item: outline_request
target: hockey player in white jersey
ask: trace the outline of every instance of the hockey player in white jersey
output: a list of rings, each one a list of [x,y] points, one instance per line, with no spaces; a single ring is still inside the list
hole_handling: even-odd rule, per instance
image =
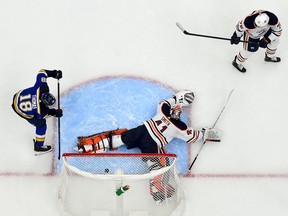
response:
[[[266,48],[264,61],[269,62],[279,62],[281,61],[280,57],[275,56],[276,52],[279,42],[279,37],[281,36],[282,30],[280,22],[275,14],[271,12],[264,10],[258,10],[254,11],[244,19],[238,22],[236,29],[231,38],[231,44],[237,44],[240,42],[240,38],[243,36],[245,41],[247,41],[250,43],[243,43],[243,48],[235,57],[232,64],[236,69],[245,74],[246,69],[243,64],[251,55],[257,51],[259,47]]]
[[[183,107],[188,106],[194,101],[194,93],[190,91],[182,91],[175,94],[171,99],[163,100],[158,104],[157,113],[154,117],[146,121],[141,125],[135,128],[129,130],[123,129],[112,131],[108,131],[85,137],[78,137],[78,144],[75,149],[80,152],[97,153],[105,151],[108,149],[114,149],[125,144],[128,150],[137,147],[143,152],[141,153],[166,153],[165,146],[174,138],[178,138],[183,140],[190,144],[200,140],[213,141],[219,142],[221,139],[221,135],[219,130],[212,128],[208,128],[200,130],[196,130],[188,126],[180,119]],[[167,176],[165,174],[154,177],[150,182],[150,193],[157,204],[166,199],[173,196],[175,189],[168,183],[167,185]],[[159,160],[159,158],[151,159],[143,159],[151,172],[155,171],[169,165],[165,160]]]

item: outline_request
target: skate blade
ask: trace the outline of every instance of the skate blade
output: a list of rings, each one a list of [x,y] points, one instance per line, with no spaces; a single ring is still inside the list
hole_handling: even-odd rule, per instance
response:
[[[33,155],[38,156],[42,155],[52,152],[52,149],[48,150],[50,151],[40,152],[35,152],[35,154]]]
[[[78,146],[75,146],[73,149],[79,153],[83,153],[83,150],[79,149]]]

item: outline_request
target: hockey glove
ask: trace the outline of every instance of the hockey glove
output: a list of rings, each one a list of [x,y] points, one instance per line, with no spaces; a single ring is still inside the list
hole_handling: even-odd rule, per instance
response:
[[[60,79],[62,78],[62,71],[61,70],[57,70],[56,73],[56,77],[55,78],[59,80]]]
[[[221,140],[221,131],[217,129],[213,128],[202,128],[203,138],[204,141],[206,142],[210,141],[211,142],[220,142]]]
[[[62,77],[62,71],[60,70],[46,70],[45,68],[45,72],[46,72],[48,77],[52,77],[56,79],[61,79]]]
[[[62,109],[57,109],[56,111],[55,109],[55,112],[54,116],[57,117],[62,117],[63,116],[63,112]]]
[[[184,90],[179,92],[174,95],[173,94],[174,101],[175,99],[175,104],[180,106],[181,107],[189,106],[194,100],[195,97],[193,92],[189,90]]]
[[[239,44],[240,40],[240,36],[239,38],[236,33],[235,31],[232,36],[230,41],[231,45],[236,44],[236,45]]]
[[[268,38],[264,37],[259,41],[259,46],[262,48],[266,48],[269,42],[270,44],[271,40]]]

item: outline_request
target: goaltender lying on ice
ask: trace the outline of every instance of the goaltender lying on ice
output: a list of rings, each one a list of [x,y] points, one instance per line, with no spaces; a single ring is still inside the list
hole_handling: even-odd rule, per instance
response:
[[[141,125],[135,128],[129,129],[124,128],[124,129],[113,130],[99,133],[88,136],[84,136],[78,137],[78,144],[74,149],[82,153],[99,153],[104,152],[109,149],[110,150],[116,149],[120,146],[125,145],[127,149],[138,147],[142,153],[166,153],[165,146],[174,138],[178,138],[183,140],[190,144],[200,140],[204,141],[221,142],[221,131],[214,128],[204,128],[201,130],[196,130],[191,127],[188,127],[180,118],[184,107],[191,105],[194,100],[194,93],[190,91],[186,90],[177,93],[170,98],[169,99],[160,101],[157,108],[157,114],[152,118],[146,121]],[[164,175],[160,175],[151,180],[150,185],[150,193],[156,202],[161,202],[174,194],[175,190],[170,184],[163,186]],[[157,159],[146,159],[146,163],[150,171],[152,172],[168,165],[167,162]]]
[[[131,149],[137,147],[141,150],[142,153],[166,153],[165,146],[174,138],[178,138],[183,140],[190,144],[200,140],[217,142],[221,141],[221,133],[218,129],[212,128],[204,128],[200,131],[187,126],[180,118],[183,110],[183,107],[191,105],[194,100],[194,93],[186,90],[177,93],[170,98],[169,99],[160,101],[157,108],[157,114],[152,118],[146,121],[141,125],[135,128],[129,129],[122,129],[103,132],[87,136],[78,137],[78,144],[74,149],[82,153],[82,152],[95,153],[104,152],[108,149],[110,150],[118,148],[119,146],[126,145],[127,149]]]

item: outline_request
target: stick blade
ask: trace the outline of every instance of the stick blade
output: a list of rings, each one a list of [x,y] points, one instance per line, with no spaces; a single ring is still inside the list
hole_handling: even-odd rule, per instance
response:
[[[176,21],[176,25],[183,33],[185,30],[181,24],[177,22]]]
[[[228,100],[229,100],[231,96],[235,89],[233,89],[235,88],[231,89],[229,93],[227,101]]]

